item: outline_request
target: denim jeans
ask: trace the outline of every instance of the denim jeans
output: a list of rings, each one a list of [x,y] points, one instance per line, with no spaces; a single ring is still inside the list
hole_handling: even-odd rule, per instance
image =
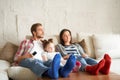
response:
[[[37,59],[29,58],[25,58],[27,59],[23,59],[19,64],[20,66],[28,68],[39,77],[42,77],[42,74],[47,71],[50,67],[52,63],[52,60],[49,60],[45,62],[41,61]]]
[[[85,71],[85,67],[88,65],[94,65],[98,63],[93,59],[89,57],[84,58],[81,56],[76,56],[77,61],[80,61],[81,62],[81,66],[80,70],[83,71]]]

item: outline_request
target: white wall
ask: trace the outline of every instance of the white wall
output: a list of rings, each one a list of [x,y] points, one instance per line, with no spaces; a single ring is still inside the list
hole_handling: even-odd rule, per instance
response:
[[[78,32],[100,33],[120,33],[120,0],[0,0],[0,47],[1,47],[8,41],[18,44],[25,36],[31,34],[30,32],[30,28],[33,23],[39,22],[43,24],[44,25],[46,34],[52,35],[57,34],[59,34],[60,30],[64,28],[69,28],[73,33],[73,35]]]

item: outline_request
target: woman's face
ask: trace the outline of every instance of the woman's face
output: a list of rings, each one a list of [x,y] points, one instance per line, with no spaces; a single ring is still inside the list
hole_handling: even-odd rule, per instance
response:
[[[65,44],[66,43],[70,43],[71,40],[71,36],[69,32],[67,31],[65,31],[62,36],[62,38]]]

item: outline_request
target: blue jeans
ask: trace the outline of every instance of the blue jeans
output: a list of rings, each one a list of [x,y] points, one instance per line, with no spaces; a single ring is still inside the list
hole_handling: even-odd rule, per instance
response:
[[[20,66],[28,68],[39,77],[41,77],[43,73],[47,71],[50,67],[52,63],[52,60],[49,60],[45,62],[41,61],[37,59],[29,58],[25,58],[27,59],[23,59],[19,64]]]
[[[81,62],[81,66],[80,70],[83,71],[85,71],[85,67],[88,65],[94,65],[98,63],[93,59],[89,57],[84,58],[81,56],[76,56],[77,61],[80,61]]]

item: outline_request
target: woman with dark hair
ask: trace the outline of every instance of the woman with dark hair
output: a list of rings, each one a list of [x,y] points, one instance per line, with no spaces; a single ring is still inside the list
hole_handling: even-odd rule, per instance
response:
[[[96,75],[100,72],[104,74],[108,74],[110,69],[111,61],[111,59],[109,55],[107,54],[105,54],[103,59],[98,63],[93,59],[89,57],[88,56],[84,51],[82,47],[78,44],[76,43],[72,43],[72,36],[71,31],[67,29],[63,29],[60,33],[59,37],[60,39],[60,44],[56,45],[56,51],[62,52],[61,53],[61,54],[64,59],[68,59],[71,54],[74,54],[76,58],[76,60],[81,62],[81,66],[80,70],[83,71],[89,72],[91,74]]]

